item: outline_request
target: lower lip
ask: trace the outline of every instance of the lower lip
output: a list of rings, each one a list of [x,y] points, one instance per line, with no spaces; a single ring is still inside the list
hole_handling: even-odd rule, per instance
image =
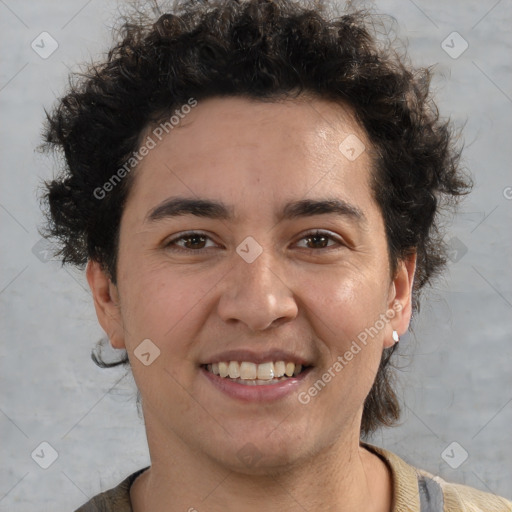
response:
[[[200,367],[201,373],[218,389],[222,392],[233,398],[248,402],[256,402],[273,401],[278,400],[292,393],[296,393],[302,381],[309,374],[311,367],[305,370],[295,377],[291,377],[285,380],[271,384],[257,385],[247,385],[238,383],[227,378],[223,378],[208,371],[204,367]]]

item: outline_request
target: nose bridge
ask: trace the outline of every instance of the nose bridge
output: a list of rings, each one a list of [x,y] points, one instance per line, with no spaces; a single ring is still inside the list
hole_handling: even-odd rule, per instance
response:
[[[298,313],[292,292],[286,284],[282,266],[278,264],[271,250],[261,246],[257,247],[254,240],[248,240],[243,242],[238,246],[233,267],[226,282],[219,305],[219,314],[226,321],[235,319],[244,322],[253,330],[264,329],[276,320],[284,317],[292,318]]]
[[[238,278],[242,283],[245,282],[245,289],[252,293],[260,294],[260,292],[273,293],[277,292],[271,288],[275,288],[276,273],[277,265],[275,257],[271,254],[271,250],[268,247],[262,248],[261,253],[253,259],[247,259],[243,256],[240,256],[241,261],[236,263]],[[244,245],[240,245],[237,251],[239,255],[249,247],[249,253],[254,250],[250,246],[250,242]]]
[[[234,285],[235,296],[242,298],[246,296],[260,303],[269,297],[283,292],[279,289],[285,285],[276,277],[276,270],[278,266],[270,248],[267,246],[259,248],[254,246],[257,242],[249,240],[241,243],[237,249],[237,253],[240,259],[235,264],[235,269],[236,277],[234,281]]]

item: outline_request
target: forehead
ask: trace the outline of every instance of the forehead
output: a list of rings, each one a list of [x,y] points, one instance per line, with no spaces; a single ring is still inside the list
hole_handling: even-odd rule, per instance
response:
[[[150,207],[173,195],[196,197],[224,197],[228,203],[242,202],[246,205],[293,198],[333,195],[355,196],[369,193],[368,178],[372,162],[370,145],[365,132],[356,121],[352,109],[323,99],[303,98],[266,102],[243,98],[229,97],[203,100],[181,117],[170,132],[156,138],[155,125],[147,129],[142,140],[149,136],[156,141],[156,147],[147,154],[136,169],[131,194],[131,202],[146,206],[145,215]]]
[[[356,135],[362,142],[367,140],[365,132],[355,119],[354,110],[348,105],[335,103],[324,99],[307,96],[302,96],[295,99],[286,99],[267,101],[239,97],[211,98],[202,101],[186,115],[182,117],[172,132],[173,138],[168,143],[178,145],[193,134],[194,139],[193,148],[194,156],[200,156],[206,151],[210,157],[228,150],[230,146],[265,147],[266,152],[288,148],[295,148],[295,152],[287,155],[288,159],[313,151],[316,153],[330,142],[338,144],[351,135]],[[193,145],[187,144],[181,150],[191,150]]]

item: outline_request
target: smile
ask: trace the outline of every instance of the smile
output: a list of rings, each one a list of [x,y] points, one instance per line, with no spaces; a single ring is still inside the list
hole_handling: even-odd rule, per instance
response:
[[[258,363],[243,361],[221,361],[217,363],[204,364],[200,365],[201,374],[205,377],[207,382],[224,395],[245,402],[265,402],[281,400],[292,394],[297,394],[314,367],[291,363],[286,363],[282,361]]]
[[[204,368],[209,372],[222,378],[246,385],[265,385],[274,384],[290,378],[298,376],[306,367],[292,362],[279,361],[273,362],[272,361],[258,364],[252,362],[244,361],[240,362],[236,361],[222,361],[218,363],[204,365]]]

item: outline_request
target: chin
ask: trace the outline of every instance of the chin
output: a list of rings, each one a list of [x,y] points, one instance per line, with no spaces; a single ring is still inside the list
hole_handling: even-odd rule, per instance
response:
[[[216,453],[210,455],[228,469],[235,472],[250,475],[263,475],[280,474],[289,470],[296,465],[307,459],[309,451],[299,435],[289,432],[289,437],[275,435],[275,431],[268,435],[273,430],[268,428],[259,430],[260,434],[255,436],[256,430],[249,434],[234,435],[224,439],[225,443],[224,449],[219,453],[217,449],[223,445],[217,442],[215,448]]]

